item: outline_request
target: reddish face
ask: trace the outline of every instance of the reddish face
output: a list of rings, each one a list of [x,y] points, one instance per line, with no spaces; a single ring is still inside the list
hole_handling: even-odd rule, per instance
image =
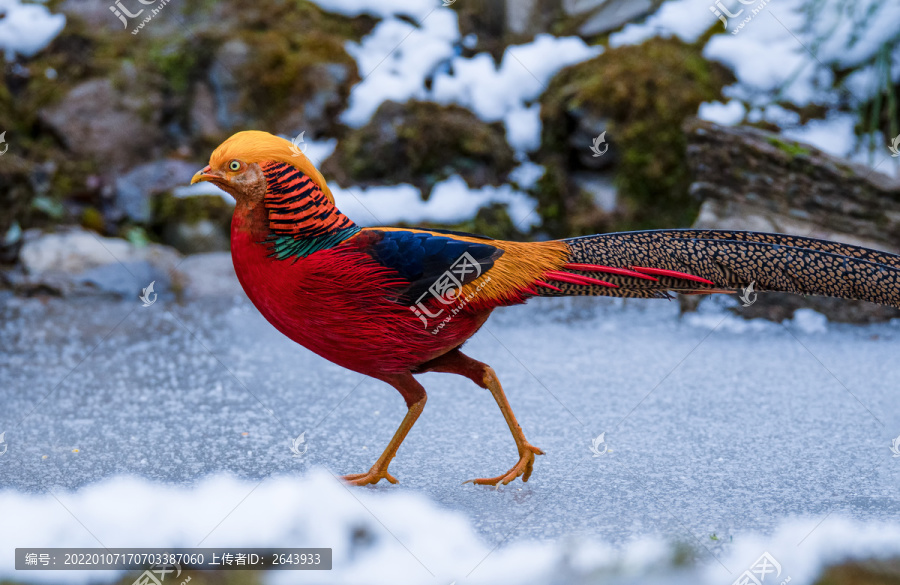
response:
[[[266,187],[266,179],[258,163],[247,163],[238,159],[221,162],[215,169],[209,165],[197,172],[191,180],[191,184],[206,181],[213,183],[233,196],[239,205],[244,206],[254,207],[263,201]]]

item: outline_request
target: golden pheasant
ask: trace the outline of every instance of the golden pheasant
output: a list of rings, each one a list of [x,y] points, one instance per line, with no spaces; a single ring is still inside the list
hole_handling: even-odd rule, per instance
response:
[[[747,232],[692,230],[661,230],[586,236],[554,241],[521,243],[439,230],[359,227],[339,210],[323,177],[288,141],[260,131],[237,132],[217,148],[191,182],[208,181],[230,193],[236,201],[231,230],[232,257],[236,273],[249,298],[271,324],[289,338],[330,361],[393,385],[405,399],[409,411],[382,454],[368,472],[343,477],[355,486],[396,480],[388,471],[389,464],[426,404],[426,392],[413,375],[431,371],[459,374],[492,393],[513,436],[520,457],[513,468],[495,477],[470,480],[477,484],[506,484],[518,477],[527,482],[536,456],[543,452],[526,440],[493,368],[462,353],[461,347],[485,322],[495,307],[520,304],[535,296],[594,295],[643,298],[667,298],[671,292],[695,294],[730,293],[754,283],[758,290],[834,296],[900,306],[900,256],[839,243],[793,236]]]

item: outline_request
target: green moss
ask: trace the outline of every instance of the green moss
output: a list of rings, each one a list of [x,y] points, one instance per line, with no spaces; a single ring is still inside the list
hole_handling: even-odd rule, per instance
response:
[[[91,206],[84,209],[82,213],[80,222],[82,226],[87,229],[103,234],[105,231],[105,222],[102,213],[96,208]]]
[[[405,104],[387,102],[381,105],[367,125],[351,132],[340,142],[336,151],[323,165],[323,172],[341,184],[385,184],[410,183],[420,188],[426,198],[435,184],[455,174],[460,174],[470,187],[501,184],[515,165],[514,153],[507,143],[502,125],[484,123],[468,110],[456,105],[444,106],[429,102],[410,101]]]
[[[233,208],[218,195],[202,195],[180,198],[168,193],[164,193],[154,198],[152,204],[152,214],[154,223],[162,224],[175,222],[193,224],[203,220],[210,220],[216,223],[230,223]]]
[[[346,41],[358,41],[370,31],[376,21],[366,16],[353,19],[325,12],[317,6],[304,0],[264,0],[250,4],[233,1],[228,4],[240,13],[240,33],[235,37],[249,46],[252,68],[230,72],[250,89],[248,102],[244,106],[255,116],[271,124],[293,103],[301,102],[320,86],[322,72],[319,66],[325,64],[338,64],[344,66],[350,73],[343,83],[341,99],[345,101],[349,93],[349,88],[360,80],[355,62],[344,48]],[[336,115],[337,111],[328,113]]]
[[[624,214],[613,221],[616,229],[628,229],[690,225],[699,206],[688,194],[690,178],[685,155],[686,138],[680,126],[687,117],[696,114],[700,103],[720,99],[722,88],[735,80],[725,68],[705,60],[701,55],[702,47],[671,39],[654,38],[638,46],[625,46],[609,50],[594,59],[566,69],[553,79],[548,90],[541,98],[543,128],[541,149],[538,158],[549,170],[538,187],[543,212],[555,208],[562,212],[562,217],[547,216],[549,231],[556,236],[571,235],[584,203],[584,194],[571,184],[569,174],[578,167],[576,154],[569,144],[570,135],[576,130],[578,118],[586,116],[607,121],[607,137],[617,158],[616,181],[624,206]],[[588,231],[611,220],[598,215],[596,223],[580,226]]]
[[[900,559],[877,559],[857,561],[850,561],[827,568],[821,577],[816,581],[814,585],[900,585]]]
[[[7,196],[1,198],[0,227],[18,221],[25,229],[51,222],[95,222],[96,218],[58,213],[66,199],[77,198],[79,205],[66,207],[81,210],[86,205],[103,210],[98,182],[90,179],[108,173],[107,161],[91,159],[77,144],[65,145],[40,122],[39,112],[60,102],[76,86],[91,79],[109,79],[126,97],[145,94],[162,96],[162,103],[150,100],[141,115],[159,117],[170,138],[155,155],[164,155],[188,142],[199,152],[207,152],[226,136],[193,138],[190,111],[196,81],[207,79],[216,50],[229,40],[242,39],[252,51],[253,67],[233,72],[242,88],[249,88],[247,103],[242,105],[251,126],[269,129],[290,106],[289,100],[304,100],[317,85],[317,65],[324,63],[347,64],[351,73],[342,89],[344,101],[355,78],[356,65],[343,48],[347,40],[359,41],[376,22],[370,17],[350,18],[327,13],[306,0],[263,0],[252,2],[202,0],[197,2],[173,4],[165,9],[181,11],[181,16],[173,13],[137,35],[95,26],[80,19],[77,11],[68,11],[65,29],[38,55],[19,62],[29,73],[20,76],[10,70],[0,85],[0,129],[5,130],[10,152],[5,155],[1,183]],[[48,161],[57,163],[50,186],[36,206],[31,202],[36,194],[28,178],[36,165]],[[24,161],[14,173],[10,164],[14,155]],[[51,0],[47,7],[59,13],[61,0]],[[174,19],[190,20],[190,34]]]
[[[787,154],[792,158],[800,156],[810,156],[811,151],[798,143],[792,143],[784,141],[774,136],[769,136],[766,141]]]

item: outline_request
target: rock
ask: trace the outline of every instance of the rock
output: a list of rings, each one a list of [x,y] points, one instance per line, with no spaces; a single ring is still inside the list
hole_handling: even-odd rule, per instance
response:
[[[33,189],[30,180],[35,165],[12,153],[6,153],[0,166],[0,264],[13,262],[17,256],[21,242],[19,225],[17,219],[26,208],[33,195]]]
[[[549,33],[558,36],[579,35],[585,37],[596,37],[616,30],[628,23],[650,14],[661,4],[661,0],[470,0],[453,6],[459,13],[460,29],[464,35],[472,34],[477,35],[478,51],[489,51],[495,58],[500,58],[506,45],[531,40],[536,34]]]
[[[355,62],[344,48],[348,38],[315,29],[314,22],[299,22],[297,30],[287,30],[287,39],[272,31],[263,32],[252,27],[238,38],[230,38],[218,48],[207,80],[212,90],[217,126],[228,131],[264,125],[276,133],[293,136],[302,131],[311,137],[338,132],[337,115],[345,109],[351,88],[359,79]],[[201,93],[194,95],[195,100],[206,100],[207,96]],[[286,23],[280,21],[277,26],[286,27]],[[299,15],[290,15],[290,19],[297,19]]]
[[[230,248],[230,237],[221,222],[216,223],[208,219],[202,219],[193,223],[183,222],[170,222],[163,228],[164,241],[183,253],[188,254],[225,250]]]
[[[689,195],[690,177],[685,160],[685,137],[681,127],[685,119],[696,114],[701,103],[716,99],[734,78],[723,66],[704,60],[701,47],[673,39],[653,38],[639,45],[611,48],[595,58],[564,69],[552,79],[546,92],[540,97],[542,126],[541,147],[534,160],[548,170],[533,192],[544,222],[543,229],[554,237],[655,227],[687,227],[695,218],[699,204]],[[614,174],[616,190],[615,209],[605,208],[595,200],[610,202],[607,190],[596,190],[604,172]],[[592,150],[593,142],[599,138],[600,157]],[[592,172],[598,175],[593,181],[587,177]]]
[[[14,288],[19,292],[27,294],[42,291],[65,295],[104,294],[126,297],[139,294],[151,281],[156,280],[155,290],[165,295],[181,256],[171,248],[157,244],[137,246],[123,239],[103,237],[80,228],[69,228],[52,233],[43,233],[38,230],[27,230],[20,254],[21,271],[9,277]]]
[[[245,71],[254,67],[251,58],[249,46],[243,41],[235,39],[225,42],[217,52],[209,72],[209,81],[213,90],[215,105],[216,119],[220,127],[230,130],[240,126],[248,125],[250,118],[246,111],[248,106],[246,94],[248,87],[232,72]]]
[[[168,193],[164,193],[153,200],[153,219],[151,223],[152,231],[161,238],[163,242],[186,254],[227,250],[230,248],[230,229],[233,206],[217,195],[195,195],[184,197],[178,197]]]
[[[116,207],[126,217],[136,223],[148,223],[151,218],[151,198],[156,195],[171,190],[175,187],[189,184],[192,177],[202,165],[178,160],[158,160],[138,166],[116,179],[115,185]]]
[[[147,287],[150,283],[154,282],[154,292],[163,297],[171,296],[171,275],[157,266],[146,260],[131,261],[110,263],[90,269],[78,275],[75,281],[79,284],[88,286],[103,294],[108,294],[124,298],[137,297],[143,288]]]
[[[578,28],[578,33],[583,36],[595,36],[614,31],[628,23],[651,13],[662,3],[658,0],[561,0],[567,16],[582,18],[582,23]]]
[[[540,32],[533,29],[535,12],[538,5],[538,0],[506,0],[505,4],[506,12],[506,25],[509,31],[519,35]]]
[[[805,235],[894,251],[900,250],[900,181],[861,165],[825,153],[811,146],[786,140],[777,134],[746,126],[727,127],[693,118],[686,123],[688,163],[693,174],[691,193],[703,202],[695,228],[752,229]]]
[[[351,132],[339,143],[334,153],[323,165],[323,173],[342,185],[388,185],[407,183],[414,185],[427,197],[436,183],[458,173],[471,188],[502,184],[515,165],[514,153],[506,141],[502,123],[489,124],[482,121],[469,110],[456,105],[444,106],[429,102],[410,101],[404,104],[389,101],[380,106],[369,123]]]
[[[192,134],[204,140],[214,141],[223,135],[224,131],[220,125],[216,113],[216,101],[211,88],[207,83],[196,82],[193,89],[193,99],[190,111],[190,121]]]
[[[40,111],[40,119],[62,139],[68,150],[84,157],[91,157],[102,162],[107,170],[123,169],[152,158],[165,143],[161,126],[161,96],[145,87],[134,87],[125,90],[115,87],[110,79],[95,79],[78,84],[56,104]]]
[[[288,113],[276,122],[276,126],[282,134],[293,136],[304,130],[314,136],[330,131],[333,120],[346,106],[350,88],[357,78],[355,65],[333,62],[310,65],[308,76],[317,80],[310,92],[304,96],[292,96],[286,107]]]
[[[897,253],[900,248],[900,182],[866,167],[825,153],[811,146],[786,140],[777,134],[746,126],[727,127],[692,118],[684,124],[688,142],[687,153],[694,180],[690,192],[703,202],[694,228],[745,230],[784,233],[838,241]],[[781,293],[761,293],[753,306],[737,308],[735,312],[747,318],[761,317],[777,321],[788,319],[799,309],[813,309],[836,321],[858,323],[878,322],[900,317],[900,310],[871,303],[819,297],[805,297]],[[683,308],[690,310],[697,302],[684,302]]]
[[[244,294],[234,270],[231,255],[227,252],[210,252],[212,253],[195,254],[187,257],[178,265],[177,274],[178,281],[185,299],[194,299],[204,297],[229,296]]]

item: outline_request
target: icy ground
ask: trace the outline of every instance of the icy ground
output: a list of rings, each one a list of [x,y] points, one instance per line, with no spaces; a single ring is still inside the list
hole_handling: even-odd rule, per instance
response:
[[[898,345],[900,322],[865,327],[831,324],[810,311],[784,324],[741,320],[718,308],[680,319],[676,302],[538,299],[527,306],[499,310],[465,350],[496,368],[529,441],[545,450],[530,481],[493,489],[459,484],[466,479],[499,474],[515,463],[515,447],[492,397],[463,378],[442,374],[422,376],[430,401],[390,468],[401,484],[347,490],[327,474],[365,471],[387,443],[405,411],[401,397],[388,386],[334,366],[279,335],[242,296],[180,305],[162,298],[149,308],[137,302],[20,299],[0,297],[0,453],[0,514],[0,577],[12,575],[12,546],[195,546],[208,535],[207,545],[334,546],[336,571],[313,582],[498,583],[497,571],[517,569],[515,582],[547,582],[559,563],[573,543],[597,543],[586,555],[595,564],[611,563],[611,546],[643,567],[677,541],[694,549],[707,577],[687,581],[729,584],[765,550],[794,560],[793,583],[813,582],[815,559],[839,557],[873,539],[900,554],[900,458],[892,457],[891,442],[900,432]],[[601,432],[604,436],[595,457],[590,445]],[[879,520],[894,523],[892,530],[875,528]]]

